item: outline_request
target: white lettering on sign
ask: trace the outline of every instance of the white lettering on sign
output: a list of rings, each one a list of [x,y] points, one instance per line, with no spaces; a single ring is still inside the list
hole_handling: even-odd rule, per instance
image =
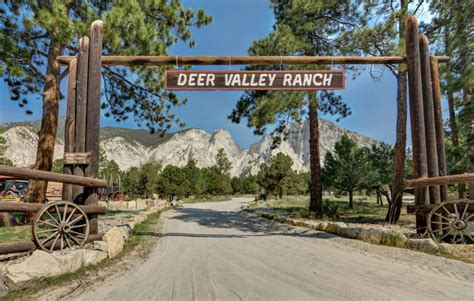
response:
[[[208,86],[215,86],[215,75],[213,74],[208,74],[206,82],[207,87]]]
[[[231,71],[227,72],[219,71],[166,71],[166,88],[173,90],[199,89],[203,90],[210,89],[252,90],[263,90],[267,89],[272,90],[293,90],[306,89],[310,90],[333,89],[344,89],[344,71],[314,71],[303,71]]]
[[[291,82],[292,76],[291,74],[285,74],[284,77],[283,82],[283,86],[291,86]]]
[[[274,81],[276,77],[276,74],[268,74],[269,76],[269,81],[270,79],[269,85],[272,86]]]
[[[304,77],[302,77],[302,74],[292,74],[288,73],[284,75],[283,82],[283,86],[294,87],[309,87],[313,85],[316,86],[331,86],[332,80],[332,74],[323,74],[319,73],[311,74],[304,74]]]
[[[179,74],[177,83],[179,87],[180,86],[184,86],[186,83],[187,79],[187,75],[183,73]]]
[[[325,74],[324,77],[323,82],[323,86],[329,86],[331,83],[332,78],[332,74]]]
[[[315,80],[318,78],[322,78],[324,76],[321,74],[315,74],[313,77],[313,81],[315,86],[321,86],[322,83]]]

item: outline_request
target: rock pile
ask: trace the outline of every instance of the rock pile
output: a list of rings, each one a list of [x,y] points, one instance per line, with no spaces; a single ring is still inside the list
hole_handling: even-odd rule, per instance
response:
[[[246,211],[252,212],[263,217],[292,225],[335,234],[346,238],[357,239],[370,243],[398,247],[407,248],[430,254],[436,254],[442,251],[448,253],[448,248],[444,247],[440,248],[440,245],[436,244],[431,238],[410,238],[407,229],[403,229],[399,227],[393,227],[382,225],[348,224],[341,222],[336,222],[317,220],[300,219],[292,218],[273,212],[267,208],[263,208],[255,210],[244,207],[242,208]]]

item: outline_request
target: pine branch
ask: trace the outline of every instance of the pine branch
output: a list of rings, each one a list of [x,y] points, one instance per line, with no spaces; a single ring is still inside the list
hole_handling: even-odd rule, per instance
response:
[[[414,15],[416,15],[417,12],[420,7],[421,7],[424,2],[424,0],[421,0],[415,10],[413,14]]]

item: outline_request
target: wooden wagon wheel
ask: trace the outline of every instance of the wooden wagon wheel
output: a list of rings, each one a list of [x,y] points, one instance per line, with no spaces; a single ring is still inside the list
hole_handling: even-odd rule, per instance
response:
[[[73,203],[64,201],[58,201],[46,205],[37,213],[33,222],[32,232],[34,240],[38,247],[45,251],[50,252],[56,249],[61,250],[76,245],[82,246],[86,243],[89,235],[89,220],[85,212],[77,205]]]
[[[460,243],[474,243],[474,202],[467,200],[456,200],[454,201],[446,201],[436,206],[428,215],[428,230],[434,240],[439,242]]]

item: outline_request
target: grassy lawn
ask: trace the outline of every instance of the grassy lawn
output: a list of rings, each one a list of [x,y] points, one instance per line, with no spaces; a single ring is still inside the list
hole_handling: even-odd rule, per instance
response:
[[[29,225],[25,225],[23,226],[1,227],[0,228],[0,243],[18,242],[19,241],[32,240],[31,226]]]
[[[339,198],[332,196],[324,196],[324,203],[325,211],[329,213],[326,219],[335,221],[339,221],[349,223],[356,223],[379,224],[385,222],[385,217],[388,209],[386,200],[383,207],[376,203],[375,197],[367,196],[354,196],[354,208],[350,210],[348,199],[343,197]],[[312,218],[308,210],[309,200],[309,196],[289,196],[281,199],[271,199],[267,201],[269,207],[275,210],[280,210],[290,214],[291,217],[300,218]],[[403,206],[399,224],[404,227],[415,228],[415,216],[406,214],[406,207]]]

